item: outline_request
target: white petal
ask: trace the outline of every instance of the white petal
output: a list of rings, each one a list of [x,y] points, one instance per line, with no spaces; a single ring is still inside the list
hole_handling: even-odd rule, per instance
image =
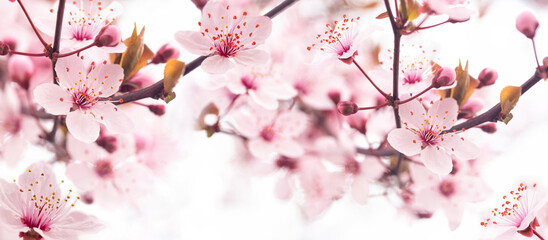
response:
[[[273,143],[271,142],[267,142],[260,138],[256,138],[258,139],[253,139],[248,142],[248,148],[251,153],[256,157],[260,159],[267,159],[272,154],[276,152],[275,147]]]
[[[208,73],[213,74],[220,74],[224,73],[233,67],[233,63],[226,57],[223,57],[218,55],[214,55],[207,58],[203,61],[201,65],[203,70]]]
[[[206,56],[210,54],[214,50],[210,49],[214,46],[209,43],[208,39],[199,32],[191,31],[180,31],[175,33],[175,39],[189,52],[193,54]]]
[[[248,49],[246,50],[242,50],[237,52],[234,56],[234,60],[238,63],[244,65],[254,66],[261,65],[267,63],[270,57],[270,55],[266,52],[262,50],[258,49]]]
[[[304,150],[297,141],[290,139],[278,139],[280,140],[275,140],[274,145],[276,146],[276,150],[281,154],[288,157],[294,158],[302,156],[304,154]]]
[[[426,119],[426,112],[423,106],[418,100],[413,100],[409,102],[399,106],[399,112],[403,125],[415,129],[419,129],[427,127],[425,121]]]
[[[278,100],[267,93],[265,92],[260,92],[252,90],[248,92],[249,96],[258,104],[266,109],[271,110],[277,109],[278,107]]]
[[[71,56],[60,58],[57,61],[55,69],[59,80],[60,85],[66,88],[70,88],[72,87],[76,89],[81,86],[79,80],[83,80],[85,77],[87,72],[81,59],[75,55],[71,55]]]
[[[94,94],[95,94],[99,97],[108,97],[112,95],[118,91],[121,84],[124,78],[124,71],[120,65],[114,64],[102,64],[96,66],[87,76],[89,86]]]
[[[452,160],[449,154],[444,151],[443,149],[436,146],[428,146],[421,151],[421,160],[425,165],[429,169],[433,172],[441,175],[445,175],[449,174],[452,170]]]
[[[395,129],[391,131],[388,135],[387,139],[391,146],[396,150],[408,156],[412,156],[418,154],[421,150],[422,141],[420,139],[418,135],[408,130],[399,128],[401,129]]]
[[[66,124],[69,132],[77,139],[83,142],[89,143],[94,142],[98,138],[100,129],[99,124],[90,113],[84,113],[80,110],[76,110],[67,114],[66,120]]]
[[[93,108],[93,112],[95,116],[98,121],[104,123],[107,129],[113,133],[127,133],[132,132],[134,126],[132,120],[116,106],[109,102],[98,102]]]
[[[446,98],[440,101],[437,101],[432,105],[428,111],[428,119],[431,125],[442,131],[450,129],[454,124],[457,118],[458,110],[458,105],[455,99],[451,98]]]
[[[445,150],[449,153],[455,154],[458,159],[463,160],[469,160],[477,157],[480,153],[480,149],[474,144],[462,137],[452,133],[442,135],[443,142],[442,140],[438,144],[445,148]]]
[[[72,97],[63,87],[50,83],[45,83],[38,86],[34,89],[33,94],[37,103],[43,107],[49,113],[56,115],[64,115],[68,113],[73,104]]]

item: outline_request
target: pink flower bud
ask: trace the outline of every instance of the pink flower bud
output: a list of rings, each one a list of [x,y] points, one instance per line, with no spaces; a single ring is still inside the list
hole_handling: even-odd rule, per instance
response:
[[[516,26],[517,30],[524,34],[527,38],[531,38],[531,39],[535,37],[536,31],[539,25],[539,23],[535,16],[530,12],[528,11],[524,11],[526,12],[523,12],[517,17],[516,22]]]
[[[155,82],[152,76],[148,74],[139,72],[137,72],[120,87],[120,92],[124,93],[125,92],[132,92],[139,89],[147,87],[151,85]]]
[[[458,119],[465,118],[463,119],[468,119],[472,118],[484,107],[482,103],[482,102],[479,101],[474,99],[470,99],[461,107],[460,112],[458,115]]]
[[[204,6],[205,6],[208,1],[209,0],[191,0],[196,6],[198,9],[202,10]]]
[[[0,41],[0,56],[4,56],[8,54],[10,51],[10,46],[6,43],[2,41]]]
[[[169,44],[164,44],[157,52],[153,59],[150,62],[154,64],[165,63],[170,59],[174,58],[178,58],[180,53],[178,49],[172,45],[168,43]]]
[[[15,50],[17,45],[17,41],[16,38],[12,37],[5,37],[3,40],[4,44],[8,45],[10,50]]]
[[[494,84],[498,77],[498,73],[493,69],[489,68],[484,68],[480,73],[478,77],[478,79],[480,82],[480,84],[476,87],[478,88],[485,87],[483,86],[488,86]]]
[[[488,124],[484,124],[478,127],[480,128],[480,129],[485,132],[491,134],[495,133],[497,131],[497,127],[495,123],[486,123]]]
[[[113,25],[106,25],[95,38],[95,43],[97,47],[102,47],[104,46],[109,47],[113,47],[117,45],[121,42],[122,38],[121,30],[117,27]]]
[[[438,75],[434,79],[432,84],[434,88],[438,88],[443,87],[450,86],[455,82],[456,78],[456,73],[454,69],[447,67],[442,67],[444,68],[440,69]]]
[[[96,141],[97,145],[98,145],[104,149],[108,152],[111,153],[115,152],[118,148],[118,140],[117,138],[113,136],[101,135]]]
[[[35,71],[35,67],[31,59],[27,56],[18,55],[14,55],[9,58],[8,63],[8,70],[10,79],[15,82],[23,88],[28,90],[30,79],[33,75]]]
[[[165,114],[166,110],[165,106],[163,105],[149,105],[148,107],[151,112],[158,116],[161,116]]]
[[[354,114],[358,111],[358,107],[355,103],[347,101],[342,101],[337,104],[337,108],[339,112],[340,113],[346,116],[348,116]]]

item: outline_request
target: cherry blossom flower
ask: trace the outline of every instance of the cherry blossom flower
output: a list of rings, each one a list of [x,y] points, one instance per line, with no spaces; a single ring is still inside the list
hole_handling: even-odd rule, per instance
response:
[[[387,139],[391,146],[400,152],[408,156],[412,156],[420,153],[420,159],[425,165],[429,169],[435,173],[444,175],[450,173],[452,169],[452,164],[451,155],[453,154],[458,158],[464,160],[468,160],[477,156],[479,149],[474,145],[453,132],[446,133],[442,131],[448,130],[452,127],[456,120],[458,112],[458,106],[455,100],[451,98],[447,98],[440,101],[436,101],[427,112],[419,101],[415,100],[400,106],[400,114],[404,127],[392,130],[389,134]]]
[[[26,239],[44,239],[61,240],[78,239],[80,234],[98,230],[100,226],[96,218],[77,211],[70,211],[80,197],[68,195],[63,196],[60,187],[52,170],[46,163],[40,162],[32,165],[20,176],[18,181],[14,180],[14,183],[10,183],[0,178],[0,215],[3,222],[12,229],[19,231],[19,237]],[[13,239],[18,238],[13,235]]]
[[[431,85],[435,73],[440,67],[434,63],[439,60],[439,50],[435,44],[425,45],[411,41],[402,43],[400,49],[401,52],[399,68],[400,68],[399,81],[401,85],[401,93],[417,93],[425,89]],[[392,79],[393,57],[393,49],[384,49],[379,54],[379,62],[384,70],[390,70],[382,72],[375,71],[371,74],[377,79]],[[391,92],[391,82],[386,81],[380,83],[381,86],[389,83],[390,87],[383,87],[388,93]]]
[[[538,196],[536,184],[533,184],[532,187],[525,185],[527,184],[520,183],[519,187],[515,190],[509,192],[509,195],[503,196],[503,202],[501,206],[493,209],[491,216],[481,223],[482,226],[486,227],[490,225],[497,226],[507,229],[506,231],[497,237],[497,239],[513,239],[517,236],[517,233],[527,237],[531,237],[539,224],[536,218],[540,210],[548,200],[547,195],[542,196]]]
[[[485,200],[492,192],[483,179],[467,170],[465,165],[467,162],[459,164],[455,162],[459,169],[446,176],[440,177],[426,169],[425,167],[415,164],[409,166],[414,185],[415,196],[413,206],[417,209],[424,212],[433,212],[439,209],[442,209],[449,221],[450,230],[454,230],[460,225],[467,203],[476,203]]]
[[[360,41],[357,41],[358,33],[356,24],[360,17],[355,18],[348,18],[346,14],[343,16],[343,20],[334,22],[333,25],[329,24],[326,24],[326,30],[316,36],[317,42],[306,48],[310,51],[313,48],[318,48],[325,53],[334,54],[339,59],[348,64],[352,63],[353,58],[357,53]]]
[[[249,137],[248,147],[251,153],[256,157],[262,159],[268,158],[271,154],[276,153],[289,157],[298,157],[304,154],[304,150],[301,145],[297,142],[296,138],[305,131],[308,125],[308,121],[307,117],[304,113],[296,111],[285,111],[280,113],[262,110],[256,107],[255,108],[243,109],[233,114],[237,130],[244,136]]]
[[[262,44],[270,34],[272,24],[270,18],[263,16],[258,16],[250,17],[246,11],[239,13],[234,9],[229,6],[217,1],[209,1],[204,7],[202,11],[202,18],[200,24],[200,32],[188,31],[180,31],[175,34],[176,40],[188,51],[192,53],[209,57],[202,62],[202,68],[209,74],[224,73],[234,65],[229,59],[231,58],[238,63],[244,65],[258,65],[266,63],[270,56],[263,50],[255,49],[258,45]]]
[[[117,92],[123,79],[123,69],[118,65],[110,64],[94,65],[89,73],[84,66],[83,62],[75,56],[58,59],[55,69],[58,75],[58,85],[51,83],[45,83],[36,87],[34,91],[34,96],[37,102],[50,113],[56,115],[66,115],[66,124],[69,131],[76,138],[84,142],[93,142],[99,137],[99,123],[103,123],[110,132],[120,133],[130,131],[132,127],[132,122],[120,109],[110,102],[103,99],[112,95]]]
[[[62,42],[62,47],[68,49],[78,49],[89,45],[93,43],[96,37],[104,27],[115,21],[122,11],[121,3],[113,2],[106,6],[102,0],[79,0],[77,1],[71,1],[67,2],[64,14],[61,36]],[[55,28],[55,17],[57,14],[57,8],[50,9],[51,16],[41,21],[36,22],[38,26],[42,31],[50,36],[54,36]],[[122,52],[127,48],[122,42],[113,47],[102,47],[103,50],[114,53]]]

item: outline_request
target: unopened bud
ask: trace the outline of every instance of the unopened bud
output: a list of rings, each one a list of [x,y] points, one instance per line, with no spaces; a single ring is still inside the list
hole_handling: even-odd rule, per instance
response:
[[[341,98],[341,94],[339,90],[329,90],[328,95],[328,96],[334,104],[336,104],[340,102]]]
[[[8,46],[9,46],[10,51],[11,50],[15,50],[17,45],[17,41],[16,38],[12,37],[5,37],[2,41]]]
[[[0,56],[4,56],[8,54],[10,52],[10,48],[8,44],[2,41],[0,41]]]
[[[358,107],[355,103],[347,101],[342,101],[337,104],[337,109],[339,112],[340,113],[346,116],[348,116],[354,114],[358,111]]]
[[[117,45],[121,42],[122,38],[121,30],[117,27],[113,25],[106,25],[95,38],[95,43],[97,47],[102,47],[104,46],[109,47],[113,47]]]
[[[104,149],[109,153],[111,153],[115,152],[118,148],[118,140],[117,138],[113,136],[102,135],[96,140],[96,144],[103,148]]]
[[[480,88],[486,86],[493,85],[496,81],[498,78],[498,74],[494,69],[488,68],[484,68],[480,73],[478,77],[479,82],[480,82],[477,88]]]
[[[205,6],[208,1],[209,0],[191,0],[196,6],[198,9],[202,10],[204,6]]]
[[[523,34],[528,38],[534,38],[538,27],[539,23],[535,16],[530,12],[528,11],[524,11],[526,12],[523,12],[517,17],[516,22],[516,26],[517,30],[521,32]]]
[[[482,102],[479,101],[474,99],[471,99],[466,102],[461,108],[457,118],[460,119],[462,118],[467,119],[473,118],[484,106],[483,106]]]
[[[495,123],[486,123],[488,124],[484,124],[478,127],[480,128],[480,129],[485,132],[491,134],[495,133],[497,131],[497,127]]]
[[[10,79],[15,82],[23,88],[28,90],[30,78],[34,75],[35,70],[35,66],[31,59],[27,56],[18,55],[14,55],[9,58],[8,63],[8,70]]]
[[[158,116],[161,116],[165,114],[166,110],[165,106],[163,105],[149,105],[148,108],[151,112]]]
[[[124,93],[127,92],[132,92],[137,90],[143,88],[147,87],[151,85],[155,82],[152,76],[148,74],[140,72],[135,73],[133,76],[123,83],[121,87],[120,88],[120,92]]]
[[[154,64],[165,63],[170,59],[174,58],[174,59],[178,58],[180,53],[178,49],[174,46],[168,43],[169,44],[164,44],[157,52],[153,59],[150,61]]]
[[[444,87],[453,85],[455,83],[456,77],[456,73],[454,69],[447,67],[442,67],[444,68],[440,69],[438,75],[434,79],[432,83],[433,87],[436,88]]]

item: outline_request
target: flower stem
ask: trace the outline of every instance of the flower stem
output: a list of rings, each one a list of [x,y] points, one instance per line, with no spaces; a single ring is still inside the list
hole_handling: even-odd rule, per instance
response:
[[[80,49],[75,50],[71,52],[60,54],[56,57],[59,58],[70,56],[74,54],[77,54],[92,47],[96,46],[96,44],[95,43],[91,43],[91,44],[84,47]]]
[[[545,240],[537,231],[533,229],[533,231],[534,235],[535,235],[541,240]]]
[[[433,85],[430,85],[429,87],[425,89],[421,92],[409,98],[402,101],[399,101],[398,103],[399,105],[404,104],[413,100],[427,92],[433,88],[434,88]]]
[[[381,105],[369,107],[359,107],[358,110],[367,110],[378,109],[388,105],[388,102],[382,104]]]
[[[42,36],[40,34],[38,30],[35,26],[26,9],[21,1],[22,0],[17,0],[17,1],[19,4],[24,13],[32,28],[39,40],[42,44],[44,47],[44,48],[48,49],[49,48],[48,43],[46,43]]]
[[[10,54],[21,55],[32,57],[41,57],[46,56],[46,53],[32,53],[20,52],[12,50],[9,51]]]
[[[362,73],[369,81],[377,91],[387,99],[389,98],[388,94],[387,94],[378,87],[368,75],[355,60],[354,58],[353,61],[353,62]]]
[[[534,50],[535,58],[537,65],[537,66],[540,72],[541,69],[538,56],[537,53],[536,46],[534,38],[530,39],[532,40],[533,50]]]
[[[449,23],[448,19],[447,21],[446,21],[436,24],[429,26],[416,28],[416,30],[423,30],[435,27],[442,25],[446,23]]]

